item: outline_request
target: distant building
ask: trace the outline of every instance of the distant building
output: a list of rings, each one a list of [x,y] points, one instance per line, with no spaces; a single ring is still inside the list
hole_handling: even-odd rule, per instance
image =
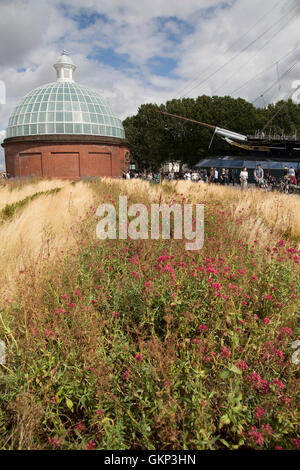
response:
[[[64,50],[54,65],[57,75],[57,81],[38,87],[26,95],[14,110],[9,120],[6,137],[2,145],[5,150],[6,171],[13,177],[34,175],[43,177],[78,178],[84,176],[105,176],[120,177],[123,171],[128,171],[130,158],[129,147],[121,120],[115,116],[109,104],[96,92],[74,82],[73,76],[76,67],[71,59]]]

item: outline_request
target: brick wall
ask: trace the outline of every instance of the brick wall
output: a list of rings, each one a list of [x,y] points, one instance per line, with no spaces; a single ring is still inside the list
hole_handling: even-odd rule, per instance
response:
[[[76,178],[83,176],[109,176],[118,177],[122,176],[122,171],[126,171],[129,165],[129,161],[126,157],[129,153],[129,148],[126,143],[117,145],[101,143],[75,142],[68,143],[52,142],[45,141],[41,142],[37,141],[33,142],[29,142],[11,141],[7,143],[4,142],[6,165],[6,171],[12,176],[17,177],[34,175],[47,177]]]

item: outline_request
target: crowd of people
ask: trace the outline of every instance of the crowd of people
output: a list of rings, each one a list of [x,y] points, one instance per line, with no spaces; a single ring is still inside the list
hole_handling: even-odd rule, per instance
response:
[[[217,184],[229,186],[239,185],[243,191],[248,189],[249,173],[246,167],[241,170],[224,168],[220,170],[212,167],[199,170],[191,170],[176,172],[172,171],[168,172],[142,171],[128,171],[123,173],[123,178],[128,179],[139,178],[157,183],[163,180],[184,180],[199,183]],[[271,170],[264,171],[260,163],[253,171],[254,184],[258,188],[273,188],[277,186],[287,190],[291,187],[297,187],[300,182],[300,177],[299,172],[292,167],[285,166],[282,176],[280,179],[271,174]]]

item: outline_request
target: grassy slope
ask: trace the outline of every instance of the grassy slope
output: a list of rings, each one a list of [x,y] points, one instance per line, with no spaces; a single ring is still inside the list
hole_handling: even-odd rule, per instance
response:
[[[68,227],[73,243],[67,248],[66,226],[60,225],[59,235],[50,247],[51,261],[45,260],[37,265],[30,263],[17,278],[18,294],[3,302],[1,312],[0,337],[6,342],[8,350],[7,364],[1,367],[0,386],[1,395],[0,434],[1,448],[12,449],[133,449],[210,449],[243,448],[274,449],[276,445],[289,450],[299,445],[298,414],[296,402],[300,368],[291,363],[291,343],[300,334],[296,324],[299,317],[299,201],[293,197],[255,192],[244,195],[227,188],[204,188],[188,183],[166,184],[159,188],[137,180],[129,182],[105,180],[81,186],[75,208],[91,206],[82,220],[78,209],[69,218]],[[183,241],[97,241],[95,209],[100,202],[118,201],[120,192],[129,196],[129,202],[205,202],[205,246],[200,252],[186,252]],[[61,215],[64,206],[61,192],[46,199],[53,201],[56,212]],[[21,236],[21,230],[17,238],[6,239],[6,247],[12,251]],[[30,219],[43,207],[38,197]],[[17,224],[28,207],[9,224]],[[30,225],[29,215],[22,222],[23,229]],[[37,233],[34,227],[28,240]],[[47,225],[44,218],[39,230]],[[91,204],[91,191],[96,196]],[[57,249],[64,245],[64,254]]]

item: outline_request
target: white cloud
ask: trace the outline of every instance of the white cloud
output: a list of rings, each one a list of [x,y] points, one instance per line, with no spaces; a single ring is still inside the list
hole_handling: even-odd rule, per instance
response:
[[[0,128],[4,129],[13,108],[23,96],[33,88],[55,80],[55,72],[52,66],[62,48],[67,48],[78,67],[75,76],[77,81],[97,90],[110,101],[116,113],[122,118],[135,113],[140,104],[147,102],[164,102],[168,99],[185,95],[194,97],[200,94],[228,94],[265,69],[265,73],[258,78],[251,80],[234,95],[252,100],[277,79],[277,67],[273,63],[293,50],[289,56],[279,61],[278,72],[282,73],[299,58],[298,43],[299,19],[298,0],[231,0],[151,0],[63,0],[50,0],[43,2],[36,0],[0,0],[0,79],[5,80],[7,91],[7,104],[0,107]],[[299,78],[299,70],[296,66],[290,74],[281,80],[281,90],[278,83],[264,97],[266,103],[288,95],[293,81]],[[163,76],[152,71],[158,57],[175,60],[176,65],[173,76]],[[115,62],[100,61],[95,59],[98,49],[115,53]],[[94,14],[94,22],[81,29],[77,19],[82,14],[90,15]],[[118,64],[118,54],[128,60]],[[239,52],[252,42],[251,46],[238,56]],[[19,67],[25,67],[27,71],[17,72]],[[226,67],[222,66],[236,56]],[[264,101],[260,100],[256,104],[263,105]],[[199,83],[211,75],[211,79]],[[285,29],[279,30],[289,21]],[[221,70],[213,75],[216,69]],[[261,35],[260,39],[254,42]]]

